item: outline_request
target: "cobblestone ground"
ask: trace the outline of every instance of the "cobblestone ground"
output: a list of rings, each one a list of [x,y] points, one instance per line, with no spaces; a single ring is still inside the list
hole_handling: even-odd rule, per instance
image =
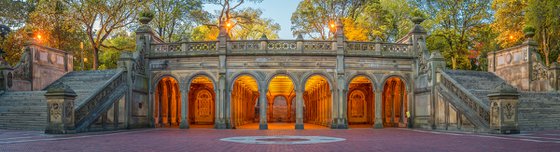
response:
[[[550,131],[516,135],[500,135],[470,134],[389,128],[379,129],[362,128],[342,130],[321,129],[299,130],[257,130],[251,129],[221,130],[197,128],[184,130],[173,128],[167,129],[144,129],[109,132],[86,133],[71,135],[46,135],[36,131],[14,131],[0,130],[0,151],[31,151],[35,152],[46,151],[135,151],[199,151],[203,152],[210,151],[245,151],[250,152],[273,151],[303,151],[307,152],[326,151],[411,151],[466,151],[470,152],[487,151],[520,151],[524,152],[535,151],[560,151],[560,131]],[[343,138],[347,140],[331,143],[296,145],[265,145],[236,143],[220,141],[221,138],[241,136],[272,136],[275,135],[324,136]]]

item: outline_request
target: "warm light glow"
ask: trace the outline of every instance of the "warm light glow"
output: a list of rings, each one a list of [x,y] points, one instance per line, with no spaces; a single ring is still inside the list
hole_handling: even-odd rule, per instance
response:
[[[40,40],[42,39],[42,36],[39,34],[37,34],[37,39]]]
[[[83,61],[86,62],[89,60],[87,58],[83,58]]]
[[[331,22],[330,27],[334,29],[335,28],[335,24],[333,22],[332,24]]]
[[[509,37],[510,40],[513,40],[514,38],[513,34],[512,36],[511,34]]]
[[[226,25],[228,28],[231,27],[231,23],[227,22],[229,23],[226,23]]]

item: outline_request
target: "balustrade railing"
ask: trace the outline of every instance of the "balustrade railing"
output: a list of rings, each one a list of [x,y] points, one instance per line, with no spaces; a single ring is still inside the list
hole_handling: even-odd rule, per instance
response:
[[[267,53],[271,54],[280,53],[292,53],[295,55],[303,53],[310,54],[336,55],[337,45],[336,41],[297,40],[296,40],[232,40],[227,42],[227,53]],[[346,55],[361,55],[378,56],[401,57],[415,57],[415,53],[411,48],[410,44],[389,43],[369,42],[345,41],[343,45]],[[204,42],[191,42],[165,43],[151,44],[151,56],[157,56],[189,55],[206,54],[214,52],[218,52],[218,41],[206,41]]]
[[[120,71],[115,74],[100,90],[97,90],[95,94],[85,99],[84,100],[83,104],[82,104],[75,108],[75,120],[76,124],[80,124],[83,123],[84,119],[93,112],[95,108],[99,108],[102,105],[107,102],[112,102],[112,100],[107,99],[111,93],[115,92],[117,88],[126,83],[126,78],[123,71]]]
[[[489,124],[490,120],[490,110],[488,105],[484,104],[481,100],[477,98],[467,90],[464,88],[456,85],[456,81],[454,84],[454,80],[451,79],[451,77],[443,72],[441,72],[442,75],[441,84],[454,93],[455,93],[460,100],[462,102],[477,113],[478,117],[482,120],[484,120],[485,124]]]

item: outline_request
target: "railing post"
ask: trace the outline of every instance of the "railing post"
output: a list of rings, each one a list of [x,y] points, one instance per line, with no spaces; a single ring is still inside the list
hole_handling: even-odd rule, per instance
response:
[[[441,77],[440,79],[441,75],[438,71],[444,69],[445,69],[445,61],[443,57],[440,53],[440,52],[436,50],[436,51],[432,52],[432,53],[428,61],[429,67],[428,79],[431,91],[430,103],[431,124],[432,129],[436,129],[436,115],[435,111],[437,96],[436,87],[438,83],[440,83]]]
[[[553,62],[550,67],[548,71],[549,75],[550,75],[550,79],[549,80],[550,84],[554,90],[559,91],[560,89],[560,66],[558,62]]]
[[[377,55],[382,55],[381,48],[381,42],[382,40],[378,37],[376,37],[375,42],[375,52],[379,54]]]
[[[488,96],[490,100],[490,125],[491,133],[502,134],[513,134],[520,133],[518,121],[518,104],[519,94],[516,88],[513,87],[504,82],[500,85],[490,94]]]
[[[187,36],[183,35],[181,41],[181,51],[183,52],[187,52],[188,47],[187,43],[189,40]]]
[[[298,35],[296,39],[297,50],[300,50],[302,54],[304,51],[303,40],[304,40],[302,35],[300,34],[302,33],[298,34]]]
[[[47,91],[45,95],[47,99],[47,127],[44,133],[53,134],[62,134],[75,133],[75,128],[74,105],[74,100],[76,96],[77,96],[75,92],[66,85],[62,83],[49,89]]]
[[[266,35],[264,33],[259,40],[261,41],[260,44],[260,48],[258,49],[263,50],[267,50],[267,43],[268,39]]]

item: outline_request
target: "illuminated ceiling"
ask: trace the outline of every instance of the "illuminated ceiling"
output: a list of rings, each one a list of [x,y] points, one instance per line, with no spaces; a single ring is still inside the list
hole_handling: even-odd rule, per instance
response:
[[[288,76],[280,75],[281,76],[277,76],[272,79],[269,85],[269,93],[273,96],[279,95],[283,95],[288,96],[294,90],[294,86],[291,80]]]
[[[208,78],[204,76],[200,76],[196,77],[196,78],[192,80],[192,84],[203,84],[213,89],[213,82]]]
[[[320,76],[316,76],[318,75],[314,76],[313,76],[308,79],[305,85],[305,91],[308,91],[316,87],[320,84],[327,83],[327,80],[324,78]],[[329,89],[331,88],[327,88],[327,90]],[[329,87],[331,86],[326,85]]]
[[[240,82],[238,83],[244,87],[246,87],[252,91],[258,91],[258,87],[257,83],[255,79],[249,76],[242,76],[238,78],[237,78],[236,82]],[[234,87],[236,87],[235,85]]]
[[[359,77],[354,77],[356,78],[352,79],[351,84],[354,83],[371,83],[371,82],[367,77],[361,76],[357,76]]]

